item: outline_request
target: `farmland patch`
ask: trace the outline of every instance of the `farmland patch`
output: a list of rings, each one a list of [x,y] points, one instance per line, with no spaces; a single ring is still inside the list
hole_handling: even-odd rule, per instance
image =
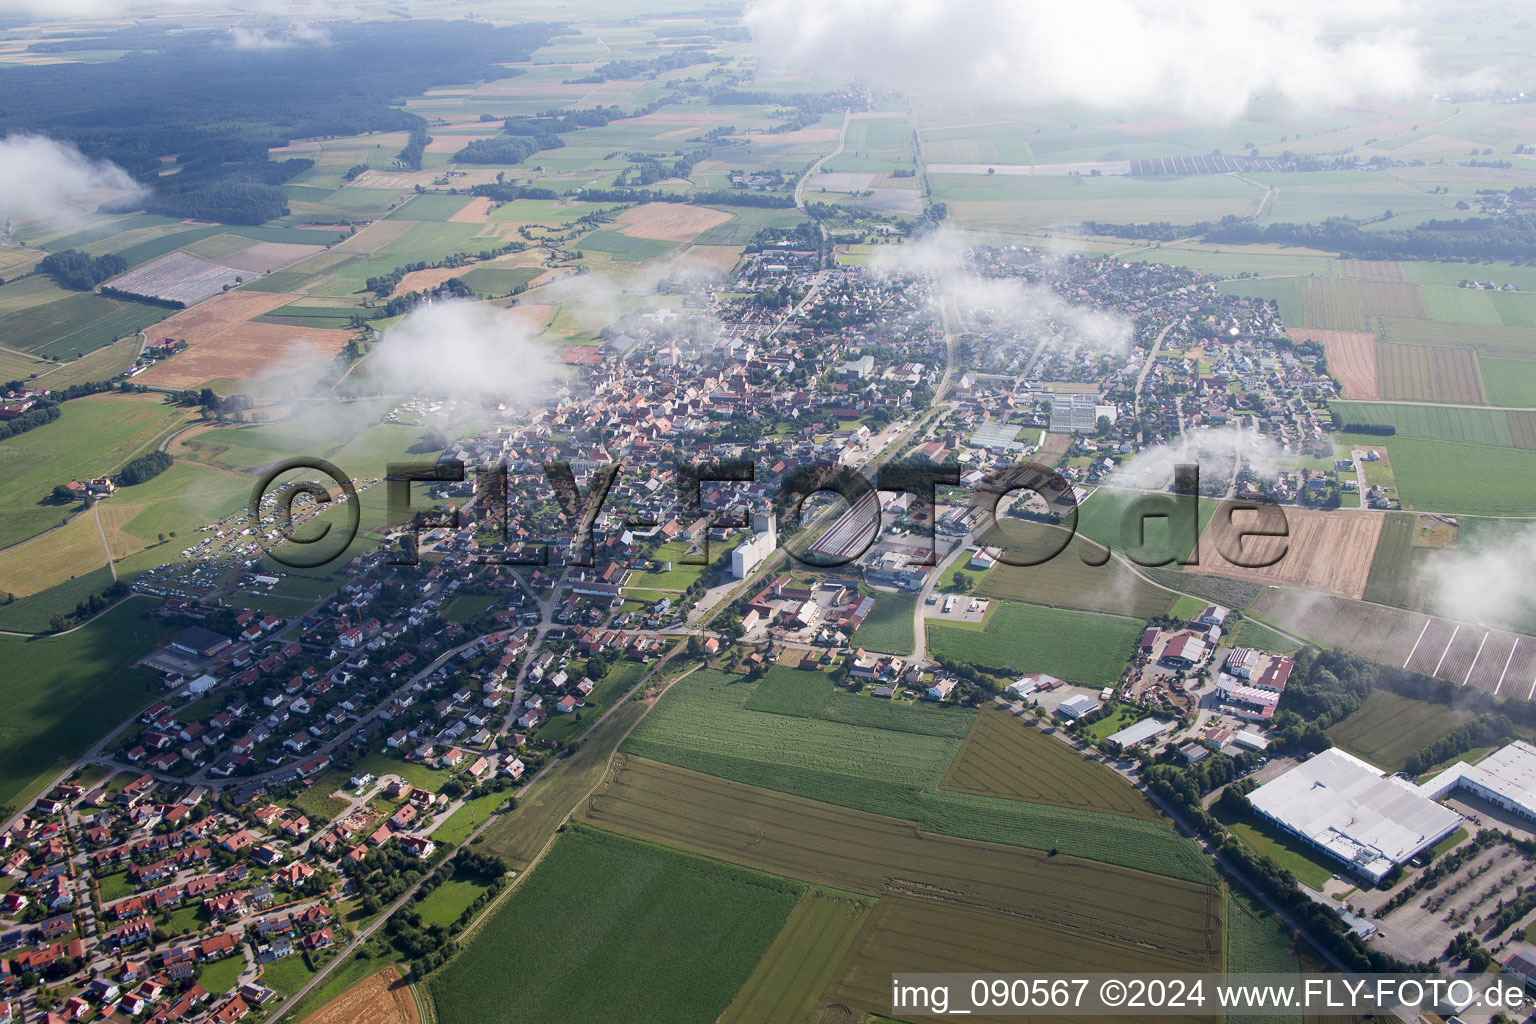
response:
[[[1376,336],[1370,331],[1348,331],[1313,328],[1290,328],[1289,333],[1294,340],[1301,342],[1309,340],[1321,343],[1324,347],[1329,373],[1340,382],[1343,396],[1350,399],[1373,400],[1379,398],[1378,347]]]
[[[103,285],[126,293],[190,305],[238,284],[251,276],[252,272],[212,262],[185,252],[174,252],[110,280]]]
[[[1401,344],[1383,341],[1378,350],[1380,379],[1379,394],[1382,399],[1394,401],[1419,401],[1481,404],[1485,401],[1475,353],[1467,348]]]
[[[1141,793],[1108,767],[1090,759],[1029,722],[998,708],[989,708],[977,715],[971,730],[942,784],[945,789],[979,795],[1100,811],[1153,820],[1161,819]]]
[[[1202,535],[1200,564],[1186,567],[1186,572],[1217,575],[1260,582],[1288,584],[1359,599],[1365,589],[1382,522],[1380,513],[1346,510],[1323,511],[1289,507],[1281,508],[1289,531],[1285,536],[1242,536],[1261,522],[1259,514],[1236,506],[1229,516],[1218,511]],[[1223,550],[1253,567],[1235,564],[1223,556]]]
[[[520,1016],[550,1024],[619,1020],[648,1024],[711,1024],[724,1011],[781,930],[804,889],[797,883],[591,829],[568,828],[549,854],[430,985],[442,1024],[474,1024],[504,1015],[505,1008],[516,1005]],[[507,970],[507,957],[515,955],[517,970]]]

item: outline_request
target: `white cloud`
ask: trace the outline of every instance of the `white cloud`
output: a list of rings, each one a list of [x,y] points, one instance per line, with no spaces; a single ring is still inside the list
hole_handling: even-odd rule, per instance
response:
[[[1009,325],[1033,337],[1049,337],[1052,347],[1061,350],[1084,349],[1099,352],[1122,353],[1128,350],[1134,334],[1132,323],[1118,313],[1075,305],[1044,285],[1032,284],[1021,279],[984,277],[971,270],[966,257],[971,242],[959,231],[947,225],[910,244],[878,248],[872,267],[876,270],[923,274],[931,280],[940,295],[949,301],[964,320]]]
[[[1203,489],[1211,484],[1231,481],[1237,471],[1250,466],[1260,477],[1272,477],[1279,469],[1279,462],[1287,455],[1273,438],[1253,430],[1235,427],[1190,429],[1167,443],[1145,448],[1123,464],[1117,474],[1116,485],[1159,489],[1172,485],[1175,468],[1180,465],[1198,465]]]
[[[306,23],[296,22],[282,29],[259,28],[255,29],[238,26],[230,30],[229,36],[234,47],[239,50],[270,50],[305,45],[322,46],[329,45],[331,39],[325,29]]]
[[[1408,12],[1404,0],[1358,0],[1352,3],[1300,0],[1072,0],[846,0],[833,4],[807,5],[796,0],[754,0],[744,17],[767,67],[829,70],[893,89],[952,92],[973,98],[1026,103],[1077,102],[1097,107],[1159,110],[1215,119],[1236,118],[1258,97],[1274,94],[1300,107],[1338,106],[1369,96],[1404,96],[1419,90],[1424,81],[1414,34],[1402,25]]]
[[[1417,575],[1417,589],[1429,595],[1434,611],[1462,621],[1518,627],[1536,618],[1536,551],[1536,526],[1530,526],[1501,543],[1488,543],[1463,550],[1432,552]]]
[[[104,200],[126,194],[138,194],[143,190],[124,170],[109,161],[93,161],[83,156],[75,146],[40,135],[9,135],[0,140],[0,216],[19,219],[37,219],[50,222],[77,222]]]
[[[533,341],[538,327],[517,313],[485,303],[466,300],[441,300],[415,310],[387,333],[374,356],[366,364],[369,377],[379,379],[385,392],[444,394],[465,401],[539,396],[555,381],[558,371],[548,348]]]

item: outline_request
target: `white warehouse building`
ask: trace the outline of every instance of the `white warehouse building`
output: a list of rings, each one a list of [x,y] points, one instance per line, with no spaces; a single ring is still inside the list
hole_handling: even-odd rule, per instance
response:
[[[1436,799],[1461,790],[1501,808],[1526,821],[1536,823],[1536,746],[1521,740],[1516,740],[1474,764],[1459,762],[1424,783],[1420,788],[1426,795]]]
[[[1256,789],[1249,798],[1255,812],[1343,863],[1348,870],[1374,883],[1380,881],[1397,866],[1454,832],[1461,824],[1461,815],[1433,801],[1431,796],[1412,783],[1390,775],[1341,750],[1331,747]]]

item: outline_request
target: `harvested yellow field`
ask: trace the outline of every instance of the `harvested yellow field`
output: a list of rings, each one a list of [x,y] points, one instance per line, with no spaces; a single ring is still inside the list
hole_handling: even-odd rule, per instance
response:
[[[627,209],[616,218],[620,233],[632,237],[678,242],[691,241],[710,228],[729,221],[732,214],[706,207],[680,203],[654,202]]]
[[[1242,509],[1242,503],[1224,502],[1207,526],[1199,541],[1199,565],[1189,564],[1185,571],[1302,588],[1357,600],[1363,596],[1384,519],[1382,512],[1352,509],[1319,510],[1271,506],[1284,515],[1284,536],[1242,536],[1245,532],[1261,529],[1259,512]],[[1246,566],[1231,563],[1222,552],[1238,557]]]

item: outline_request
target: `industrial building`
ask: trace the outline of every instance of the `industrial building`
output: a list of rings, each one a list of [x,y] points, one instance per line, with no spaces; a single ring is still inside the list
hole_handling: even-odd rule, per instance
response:
[[[1172,728],[1175,722],[1148,717],[1114,733],[1106,738],[1109,744],[1121,750],[1126,750],[1157,737]]]
[[[1364,761],[1334,747],[1320,753],[1255,790],[1248,799],[1258,814],[1342,863],[1351,872],[1375,884],[1399,865],[1454,832],[1463,819],[1454,811],[1440,805],[1413,783],[1388,775]]]
[[[1427,781],[1420,788],[1429,798],[1438,799],[1459,789],[1505,810],[1525,821],[1536,823],[1536,747],[1524,741],[1516,740],[1474,764],[1459,762]]]
[[[1075,695],[1064,700],[1058,705],[1057,712],[1062,717],[1075,720],[1095,711],[1100,707],[1099,703],[1087,695]]]
[[[752,534],[731,551],[731,571],[734,579],[743,579],[755,571],[776,548],[776,521],[771,513],[755,513],[752,520]]]
[[[1103,418],[1113,423],[1117,420],[1118,410],[1116,405],[1105,403],[1094,394],[1052,395],[1049,431],[1055,433],[1080,432],[1094,432],[1099,419]]]

